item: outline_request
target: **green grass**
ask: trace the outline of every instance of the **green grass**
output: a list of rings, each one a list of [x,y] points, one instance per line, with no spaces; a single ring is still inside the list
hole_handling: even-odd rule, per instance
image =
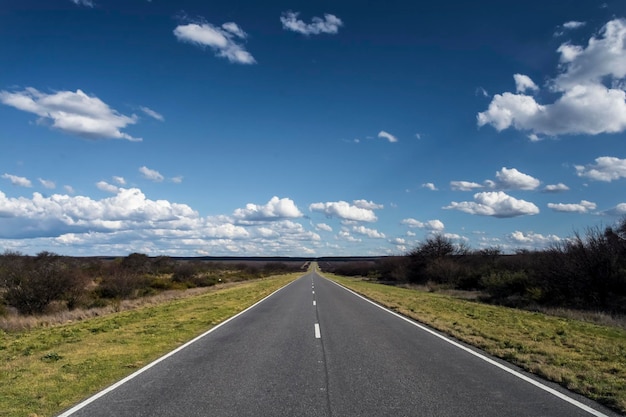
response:
[[[117,381],[251,305],[302,274],[291,274],[241,284],[154,306],[149,306],[86,320],[80,322],[21,332],[0,332],[0,417],[49,416],[56,414],[94,393]]]
[[[559,383],[567,388],[604,404],[622,413],[626,413],[626,330],[618,327],[603,326],[586,322],[463,300],[445,295],[378,284],[361,280],[341,277],[325,274],[330,278],[349,288],[402,314],[417,320],[467,343],[480,348],[493,355],[504,359],[546,379]]]

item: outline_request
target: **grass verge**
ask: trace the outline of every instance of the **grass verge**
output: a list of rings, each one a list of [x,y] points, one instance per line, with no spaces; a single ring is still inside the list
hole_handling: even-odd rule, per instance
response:
[[[544,378],[558,383],[573,391],[584,395],[622,413],[626,413],[626,328],[606,326],[570,319],[462,300],[446,295],[418,291],[379,284],[352,278],[339,277],[331,274],[323,275],[399,313],[417,320]]]
[[[0,417],[34,417],[54,415],[140,368],[242,310],[303,274],[290,274],[245,283],[154,306],[147,306],[73,323],[21,332],[5,332],[0,330]]]

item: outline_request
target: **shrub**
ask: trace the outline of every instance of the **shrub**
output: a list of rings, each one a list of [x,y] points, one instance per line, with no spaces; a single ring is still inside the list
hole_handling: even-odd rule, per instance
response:
[[[74,269],[58,255],[48,252],[41,252],[35,258],[24,256],[18,253],[5,253],[2,257],[0,276],[0,280],[5,289],[4,298],[7,304],[14,307],[22,314],[36,314],[43,313],[48,305],[54,300],[62,300],[67,302],[68,307],[73,308],[84,293],[85,289],[83,276]]]

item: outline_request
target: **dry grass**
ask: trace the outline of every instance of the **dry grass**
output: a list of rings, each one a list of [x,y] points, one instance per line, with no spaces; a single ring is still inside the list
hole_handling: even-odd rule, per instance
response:
[[[107,306],[85,309],[65,310],[49,314],[33,316],[25,316],[13,311],[5,316],[0,316],[0,329],[9,332],[16,332],[34,329],[36,328],[47,327],[79,321],[123,311],[127,311],[146,306],[153,306],[179,299],[195,296],[206,293],[226,288],[237,284],[231,283],[226,283],[208,287],[204,287],[181,290],[168,290],[152,296],[143,297],[135,299],[121,300],[114,302]]]

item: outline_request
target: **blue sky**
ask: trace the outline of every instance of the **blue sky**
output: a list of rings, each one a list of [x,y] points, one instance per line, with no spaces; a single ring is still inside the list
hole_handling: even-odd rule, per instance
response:
[[[0,4],[0,144],[0,249],[33,254],[45,250],[67,255],[124,255],[135,251],[152,255],[279,256],[378,255],[403,254],[437,232],[477,249],[496,246],[506,251],[546,248],[590,227],[612,225],[626,214],[626,4],[622,1],[529,1],[514,4],[500,1],[407,2],[301,1],[25,0]]]

